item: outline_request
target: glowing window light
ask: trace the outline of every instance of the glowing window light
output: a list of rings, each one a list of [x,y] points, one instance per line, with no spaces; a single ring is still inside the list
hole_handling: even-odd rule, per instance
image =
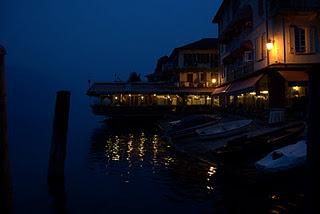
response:
[[[256,94],[256,92],[252,92],[249,94],[255,96]]]
[[[294,86],[293,89],[295,91],[299,91],[300,87],[298,86]]]
[[[265,94],[265,95],[270,93],[267,91],[260,91],[260,94]]]

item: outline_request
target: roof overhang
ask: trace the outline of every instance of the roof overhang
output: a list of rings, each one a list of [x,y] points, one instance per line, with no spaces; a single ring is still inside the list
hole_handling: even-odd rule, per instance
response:
[[[217,12],[213,18],[212,23],[219,23],[219,21],[221,17],[221,15],[223,11],[227,4],[230,0],[223,0],[223,1]]]
[[[231,85],[232,84],[229,84],[221,86],[217,88],[216,87],[212,94],[212,96],[218,96],[226,93],[229,88]]]
[[[264,75],[265,74],[259,74],[259,75],[244,79],[244,80],[235,81],[234,84],[233,82],[227,92],[228,95],[232,95],[246,93],[254,91],[258,82],[261,80]]]

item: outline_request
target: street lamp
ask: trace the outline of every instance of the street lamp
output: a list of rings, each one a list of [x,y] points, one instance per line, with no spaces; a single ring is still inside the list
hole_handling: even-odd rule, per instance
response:
[[[273,49],[274,45],[272,41],[270,40],[269,40],[266,45],[268,51],[271,51]]]

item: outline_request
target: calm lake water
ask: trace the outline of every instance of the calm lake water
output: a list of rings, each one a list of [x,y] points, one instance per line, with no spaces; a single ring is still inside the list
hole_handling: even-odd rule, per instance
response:
[[[28,78],[27,82],[22,78],[15,78],[9,74],[8,88],[9,108],[9,128],[10,151],[14,204],[16,213],[191,213],[270,213],[280,205],[286,207],[298,197],[297,193],[296,184],[300,182],[293,179],[288,182],[270,185],[246,186],[236,178],[223,176],[221,169],[215,164],[205,164],[179,154],[172,149],[169,144],[161,139],[159,131],[155,125],[144,123],[138,120],[132,125],[124,123],[116,125],[105,123],[104,118],[92,116],[89,106],[91,100],[85,96],[86,86],[85,81],[75,81],[71,87],[72,95],[68,142],[68,153],[66,163],[65,187],[58,199],[49,194],[47,183],[47,167],[51,140],[52,122],[56,90],[61,89],[52,82],[44,82],[39,79]]]

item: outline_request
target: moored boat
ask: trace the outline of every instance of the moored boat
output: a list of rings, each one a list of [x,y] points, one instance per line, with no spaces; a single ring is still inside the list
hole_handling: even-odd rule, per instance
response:
[[[306,160],[307,148],[306,142],[307,141],[303,140],[295,144],[283,147],[272,152],[260,160],[255,163],[256,168],[259,170],[266,172],[278,172],[285,171],[296,168],[301,167],[305,164]]]
[[[196,130],[196,133],[203,139],[214,139],[228,136],[232,136],[244,132],[249,128],[253,121],[254,120],[234,120],[236,121],[231,121],[215,124],[202,128]]]
[[[208,126],[215,124],[218,120],[222,119],[216,115],[201,114],[199,115],[194,115],[188,116],[179,120],[168,122],[167,128],[166,126],[165,131],[165,135],[174,138],[179,138],[183,137],[188,136],[195,133],[195,130]]]
[[[214,155],[225,160],[237,161],[245,159],[251,159],[259,156],[260,155],[264,155],[276,149],[287,145],[295,141],[302,136],[305,127],[304,123],[292,123],[294,124],[289,124],[283,127],[273,128],[269,130],[265,131],[261,131],[257,135],[254,130],[248,133],[245,137],[228,142],[225,146],[218,149],[214,151]]]

